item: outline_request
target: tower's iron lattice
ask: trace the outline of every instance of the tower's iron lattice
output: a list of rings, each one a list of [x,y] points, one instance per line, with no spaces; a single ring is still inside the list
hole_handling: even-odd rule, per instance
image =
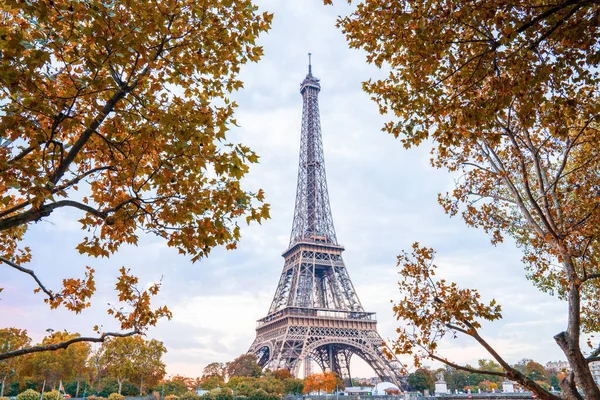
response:
[[[342,258],[343,247],[337,242],[328,196],[318,102],[320,88],[319,79],[313,77],[310,62],[308,73],[300,86],[303,102],[302,127],[296,204],[289,247],[283,254],[285,261],[280,280],[267,316],[257,321],[257,336],[249,351],[257,355],[260,366],[274,370],[286,368],[296,377],[300,371],[300,365],[304,362],[306,371],[310,371],[311,358],[325,371],[334,371],[347,382],[350,378],[350,358],[355,355],[367,362],[381,379],[400,385],[402,377],[400,363],[395,360],[390,361],[383,353],[384,343],[376,329],[375,313],[365,311],[358,298]]]

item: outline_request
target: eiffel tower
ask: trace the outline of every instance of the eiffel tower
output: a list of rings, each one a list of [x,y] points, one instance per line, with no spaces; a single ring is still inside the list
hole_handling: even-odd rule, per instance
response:
[[[274,370],[287,368],[294,376],[298,376],[303,363],[305,376],[311,373],[312,359],[316,362],[323,371],[332,371],[347,382],[351,382],[350,361],[353,354],[363,359],[383,381],[391,382],[399,386],[402,382],[401,364],[396,360],[390,360],[383,354],[384,346],[383,341],[376,329],[375,313],[365,311],[357,295],[342,258],[343,247],[337,241],[329,201],[325,170],[318,102],[320,88],[319,79],[313,76],[309,53],[308,74],[299,86],[303,99],[302,127],[296,202],[292,231],[288,249],[282,254],[285,260],[280,280],[267,316],[257,321],[256,338],[248,352],[257,355],[260,366]]]

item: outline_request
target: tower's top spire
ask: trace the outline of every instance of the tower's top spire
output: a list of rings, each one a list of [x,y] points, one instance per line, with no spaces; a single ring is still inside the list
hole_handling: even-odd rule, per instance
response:
[[[308,74],[302,82],[300,89],[303,99],[302,125],[296,202],[290,245],[291,246],[298,242],[313,242],[337,245],[337,241],[330,208],[327,186],[319,115],[318,96],[320,89],[319,79],[312,75],[311,53],[309,53],[309,63]]]

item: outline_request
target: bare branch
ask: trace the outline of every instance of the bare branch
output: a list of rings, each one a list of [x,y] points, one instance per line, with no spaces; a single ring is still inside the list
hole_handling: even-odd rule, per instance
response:
[[[47,294],[50,300],[54,300],[58,297],[54,293],[46,288],[39,279],[36,275],[34,271],[23,267],[3,257],[0,257],[0,261],[8,265],[13,268],[30,275],[35,280],[39,287],[43,292]]]

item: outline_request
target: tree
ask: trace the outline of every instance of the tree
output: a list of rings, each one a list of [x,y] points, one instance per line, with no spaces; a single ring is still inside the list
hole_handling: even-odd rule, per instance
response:
[[[133,337],[117,338],[107,340],[103,345],[100,351],[100,358],[99,362],[100,366],[105,372],[106,376],[116,379],[118,386],[118,393],[121,394],[124,382],[136,382],[138,389],[138,393],[141,397],[144,391],[144,385],[149,386],[155,385],[165,376],[165,365],[161,359],[166,350],[162,342],[152,339],[146,340],[138,336]],[[186,391],[185,385],[182,393]]]
[[[68,347],[65,352],[72,365],[72,378],[76,380],[75,397],[79,397],[80,386],[81,382],[86,382],[89,380],[90,370],[88,363],[91,353],[91,344],[84,342],[80,342]]]
[[[162,389],[164,389],[164,396],[171,395],[180,396],[184,394],[186,391],[190,390],[189,384],[191,379],[180,375],[176,375],[170,379],[162,382]]]
[[[384,79],[366,82],[363,86],[384,112],[395,116],[383,129],[399,138],[406,148],[427,142],[432,145],[432,165],[461,175],[453,192],[440,196],[440,203],[450,215],[461,214],[467,224],[489,231],[494,244],[509,234],[523,250],[526,276],[542,291],[569,302],[566,329],[554,336],[574,372],[560,383],[564,394],[568,399],[581,399],[577,386],[587,398],[600,398],[600,390],[590,374],[589,362],[600,360],[600,343],[592,342],[588,352],[581,348],[582,335],[599,331],[600,267],[598,262],[600,169],[598,120],[600,101],[597,48],[598,4],[592,1],[514,2],[477,0],[469,3],[453,0],[424,1],[420,0],[388,1],[364,0],[352,15],[338,21],[352,47],[365,49],[368,61],[390,70]],[[518,381],[542,399],[559,399],[506,362],[480,333],[481,322],[501,319],[501,307],[493,300],[485,304],[476,289],[464,289],[442,279],[435,280],[434,250],[415,243],[413,250],[399,257],[402,296],[394,309],[398,318],[412,322],[408,329],[401,328],[394,351],[440,361],[459,369],[466,369],[443,356],[437,341],[447,335],[466,335],[480,344],[503,367],[503,372],[468,370]]]
[[[218,362],[214,362],[209,364],[203,369],[203,373],[202,378],[209,377],[216,377],[220,378],[224,380],[226,374],[226,370],[227,366],[223,363]]]
[[[150,339],[141,343],[138,349],[135,353],[133,357],[134,366],[131,380],[139,383],[139,396],[143,395],[144,384],[149,387],[155,385],[162,380],[166,373],[165,366],[162,360],[162,356],[167,351],[162,342],[154,339]]]
[[[545,368],[540,364],[530,359],[526,364],[525,369],[525,375],[529,378],[535,381],[547,381],[547,374]]]
[[[494,382],[492,382],[488,380],[484,380],[477,385],[480,391],[489,392],[493,390],[497,390],[498,388],[498,384]]]
[[[236,105],[228,96],[243,85],[237,76],[243,63],[259,61],[263,49],[255,43],[259,34],[268,30],[273,15],[259,12],[250,0],[197,2],[192,0],[159,2],[147,1],[136,2],[91,0],[80,2],[61,0],[32,3],[8,0],[3,2],[3,22],[0,38],[0,207],[0,259],[1,265],[31,276],[50,308],[64,307],[76,313],[89,306],[95,290],[94,270],[87,266],[80,277],[65,277],[61,288],[48,288],[33,269],[24,267],[33,257],[24,237],[32,225],[51,216],[58,209],[66,210],[71,218],[78,219],[85,234],[75,250],[89,257],[109,257],[125,243],[136,244],[140,232],[153,233],[197,262],[219,244],[234,249],[241,233],[236,220],[245,215],[248,222],[268,217],[268,205],[261,205],[264,194],[245,191],[239,182],[259,157],[244,145],[227,142],[226,131],[236,122],[232,115]],[[42,347],[26,348],[0,354],[0,360],[32,352],[60,349],[79,341],[102,342],[106,337],[136,334],[171,314],[165,306],[152,308],[150,300],[159,290],[158,283],[145,290],[137,289],[138,279],[123,267],[115,283],[120,303],[107,309],[117,320],[121,333],[103,332],[97,337],[79,337],[74,341]]]
[[[303,393],[304,385],[304,380],[291,377],[283,380],[284,388],[285,393],[288,394],[297,395],[301,393]]]
[[[227,363],[226,370],[227,370],[227,374],[230,378],[235,376],[242,377],[258,377],[262,375],[262,371],[261,367],[257,363],[257,357],[252,354],[245,354],[240,356],[231,362]]]
[[[448,385],[448,388],[454,390],[462,390],[471,382],[467,380],[467,373],[464,371],[456,369],[452,367],[446,365],[444,373],[445,379]]]
[[[30,340],[26,330],[22,330],[15,328],[2,328],[0,331],[0,353],[10,352],[30,345]],[[18,369],[21,360],[15,359],[8,359],[6,360],[0,360],[0,378],[1,382],[0,391],[0,398],[4,396],[5,384],[8,378],[15,374]]]
[[[417,370],[409,375],[407,380],[409,385],[415,390],[420,391],[429,390],[433,390],[435,381],[435,378],[433,373],[430,369],[426,368],[418,368]]]
[[[224,385],[225,381],[221,377],[217,376],[210,376],[206,377],[203,377],[200,383],[200,387],[204,390],[211,390]]]
[[[90,344],[82,342],[76,342],[66,349],[62,349],[52,352],[37,352],[32,354],[23,360],[20,370],[20,374],[24,376],[28,376],[39,383],[45,380],[46,387],[50,387],[54,390],[59,388],[61,382],[73,379],[81,379],[87,368],[87,362],[90,352]],[[60,343],[80,337],[78,333],[69,333],[65,331],[51,332],[46,336],[38,346],[47,346]]]
[[[273,371],[273,375],[276,379],[283,380],[290,378],[292,378],[292,376],[289,370],[285,369],[280,369]]]
[[[326,391],[324,392],[330,393],[336,388],[337,382],[337,374],[333,372],[322,372],[324,373],[310,375],[304,379],[303,393],[308,393]]]
[[[203,374],[200,380],[200,386],[205,390],[210,390],[224,385],[227,367],[224,363],[214,362],[207,365],[203,370]]]
[[[123,383],[134,375],[134,355],[140,345],[139,340],[144,340],[138,337],[125,337],[123,338],[115,338],[106,340],[102,345],[100,363],[106,372],[106,376],[116,379],[118,384],[118,389],[117,393],[121,395]]]

